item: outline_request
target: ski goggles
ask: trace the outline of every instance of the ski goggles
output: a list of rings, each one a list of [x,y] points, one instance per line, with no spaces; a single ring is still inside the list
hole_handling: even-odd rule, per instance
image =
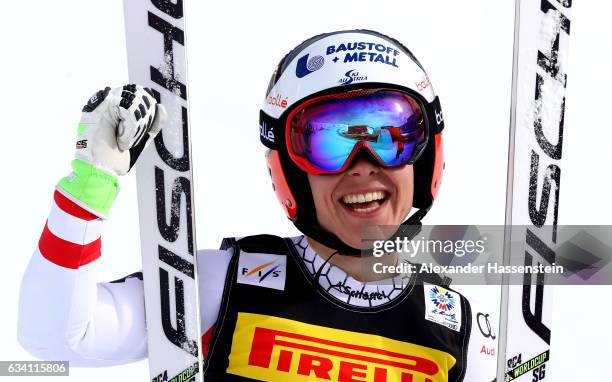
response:
[[[353,91],[311,99],[292,111],[287,118],[286,135],[286,142],[289,155],[294,163],[302,170],[311,174],[336,174],[345,171],[359,152],[366,150],[382,167],[395,167],[414,163],[426,146],[428,138],[428,130],[425,117],[426,113],[421,103],[414,97],[402,91],[387,89],[354,90]]]

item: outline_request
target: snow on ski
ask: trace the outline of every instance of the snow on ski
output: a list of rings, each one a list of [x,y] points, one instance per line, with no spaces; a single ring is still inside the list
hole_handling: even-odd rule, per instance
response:
[[[515,38],[506,214],[506,227],[504,258],[505,264],[548,265],[555,263],[555,252],[550,249],[556,242],[562,160],[562,151],[569,33],[572,0],[516,0]],[[503,285],[500,321],[500,336],[497,381],[538,381],[550,379],[547,367],[550,357],[555,355],[550,349],[551,329],[552,286],[546,284],[546,278],[544,274],[534,275],[526,274],[521,285]]]
[[[130,81],[151,88],[168,113],[168,121],[149,149],[143,153],[137,165],[137,186],[148,339],[148,350],[150,377],[153,382],[173,382],[202,381],[201,342],[195,249],[195,234],[191,167],[186,77],[185,28],[183,1],[145,0],[124,0],[127,49]]]

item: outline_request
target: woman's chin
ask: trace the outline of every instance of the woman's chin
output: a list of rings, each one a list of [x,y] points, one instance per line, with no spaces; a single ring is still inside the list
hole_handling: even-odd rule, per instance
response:
[[[336,234],[341,241],[347,245],[353,248],[365,250],[372,249],[374,241],[386,240],[392,237],[394,233],[398,231],[399,225],[395,222],[391,223],[376,225],[370,225],[364,226],[359,229],[352,230],[352,232],[338,235]]]

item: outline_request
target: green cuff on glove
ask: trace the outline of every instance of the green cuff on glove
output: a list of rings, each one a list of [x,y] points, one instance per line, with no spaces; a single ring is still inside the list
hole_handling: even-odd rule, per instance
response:
[[[119,191],[119,186],[117,178],[111,174],[81,160],[76,159],[72,161],[73,172],[69,176],[62,178],[58,184],[58,188],[69,196],[72,196],[72,200],[91,212],[103,218],[107,217],[111,207]]]

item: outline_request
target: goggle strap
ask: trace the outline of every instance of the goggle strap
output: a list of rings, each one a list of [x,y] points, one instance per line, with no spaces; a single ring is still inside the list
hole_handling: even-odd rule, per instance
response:
[[[426,108],[428,112],[429,126],[434,130],[429,133],[431,136],[440,132],[444,129],[444,119],[439,99],[440,98],[436,96],[434,100],[430,104],[428,108]]]
[[[278,150],[278,144],[277,142],[281,139],[282,129],[279,129],[277,125],[277,120],[273,118],[268,115],[262,110],[260,110],[260,119],[259,123],[260,139],[263,145],[270,149],[274,150]]]

